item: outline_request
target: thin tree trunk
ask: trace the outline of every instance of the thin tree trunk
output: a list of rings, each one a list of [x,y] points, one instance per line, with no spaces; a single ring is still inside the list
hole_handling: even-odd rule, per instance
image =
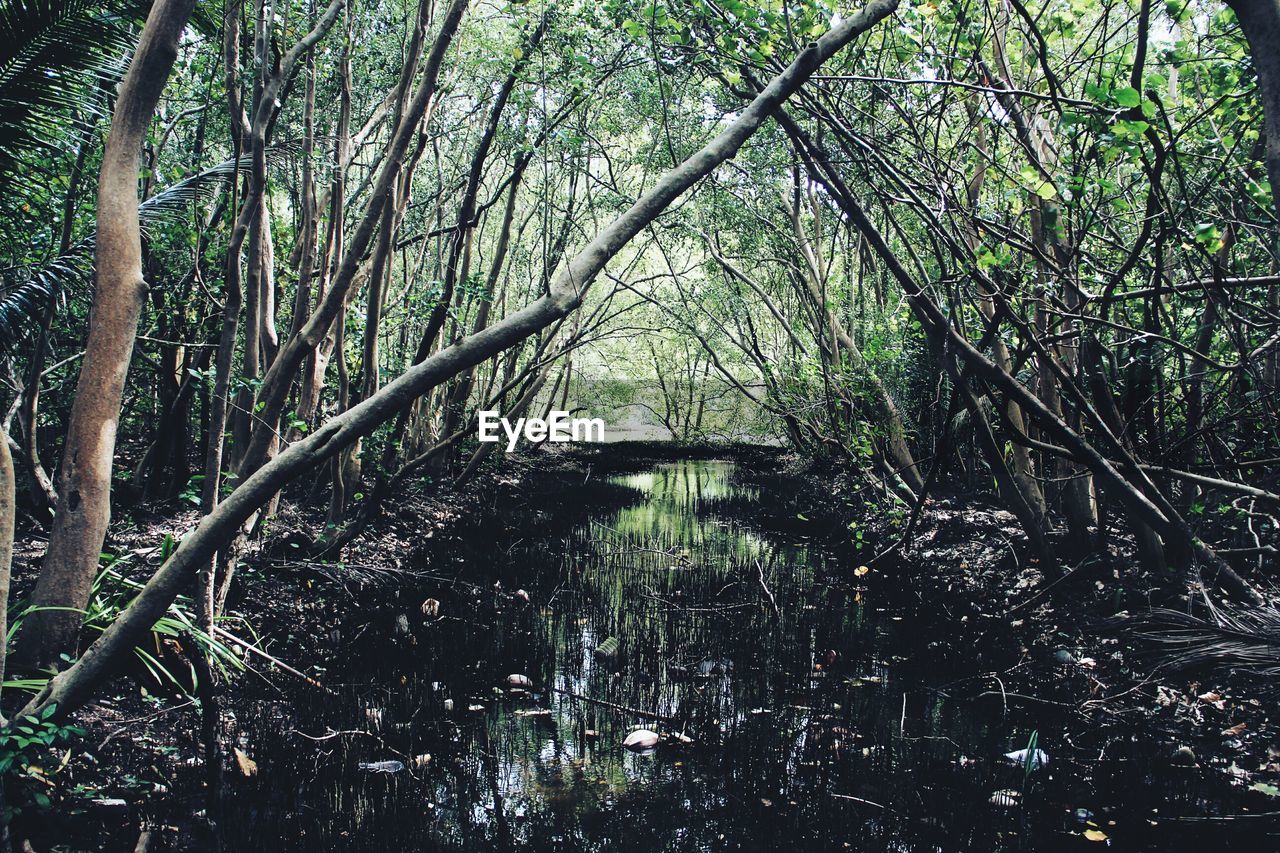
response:
[[[6,673],[6,665],[8,626],[8,605],[10,590],[12,555],[16,517],[15,473],[7,437],[0,433],[0,688]],[[3,802],[3,793],[0,789],[0,802]],[[0,714],[0,723],[4,718]]]

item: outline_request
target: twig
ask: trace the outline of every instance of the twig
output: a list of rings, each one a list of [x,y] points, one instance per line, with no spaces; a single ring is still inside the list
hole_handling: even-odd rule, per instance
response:
[[[257,655],[268,661],[284,671],[302,680],[308,684],[326,692],[332,692],[315,679],[298,670],[251,644],[244,641],[227,631],[215,625],[213,628],[213,632],[225,639],[236,643],[247,651]]]
[[[122,725],[103,738],[98,747],[100,749],[113,739],[126,731],[133,724],[144,722],[169,713],[183,709],[195,704],[195,700],[191,699],[180,704],[167,707],[143,716],[122,721]]]
[[[1067,708],[1073,708],[1077,707],[1070,703],[1036,697],[1023,694],[1004,692],[1002,684],[1002,691],[998,693],[994,691],[985,691],[979,694],[974,698],[980,698],[993,697],[999,695],[1005,703],[1005,709],[1007,714],[1007,704],[1009,699],[1016,699],[1028,702],[1037,703]]]
[[[290,733],[295,734],[314,742],[323,742],[340,736],[353,735],[360,735],[371,738],[377,741],[383,749],[405,760],[406,768],[410,767],[413,759],[408,755],[388,745],[383,737],[375,733],[360,729],[352,730],[330,730],[327,734],[320,736],[312,736],[298,729],[292,729]]]
[[[765,580],[762,564],[758,558],[755,561],[760,585],[768,596],[776,616],[781,614],[774,595],[769,588]]]
[[[646,719],[667,723],[677,722],[675,718],[655,713],[649,712],[578,694],[561,688],[551,687],[550,690],[555,693],[622,713],[631,714]]]
[[[1029,598],[1007,610],[1003,616],[1007,617],[1030,604],[1043,598],[1049,591],[1070,578],[1078,571],[1087,565],[1094,565],[1100,557],[1095,555],[1086,558],[1064,574],[1036,592]]]
[[[835,798],[845,800],[856,802],[883,810],[889,810],[886,806],[860,797],[832,792],[830,795]]]

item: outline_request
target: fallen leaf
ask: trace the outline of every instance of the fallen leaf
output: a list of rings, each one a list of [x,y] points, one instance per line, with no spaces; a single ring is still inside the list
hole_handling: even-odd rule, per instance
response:
[[[1241,723],[1226,729],[1221,732],[1222,737],[1234,737],[1240,735],[1248,728],[1247,723],[1241,721]]]
[[[1107,840],[1107,835],[1100,830],[1094,829],[1088,829],[1083,832],[1083,836],[1088,840],[1094,842],[1102,842]]]
[[[857,567],[854,571],[854,575],[857,577],[862,577],[868,574],[870,570],[868,566],[862,565]]]
[[[239,748],[233,748],[234,756],[238,767],[241,773],[246,777],[251,777],[256,775],[258,771],[258,767],[255,761],[248,756],[244,751]]]
[[[1216,708],[1221,709],[1225,709],[1225,702],[1220,694],[1215,692],[1206,692],[1197,697],[1199,700],[1209,704]]]

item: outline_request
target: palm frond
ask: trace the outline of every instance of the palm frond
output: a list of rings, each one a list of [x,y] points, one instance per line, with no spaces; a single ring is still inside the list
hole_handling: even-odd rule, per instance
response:
[[[139,0],[0,0],[0,189],[17,175],[21,162],[34,151],[55,146],[72,120],[93,120],[97,106],[89,95],[98,81],[119,78],[132,47],[138,22],[146,15],[149,2]]]
[[[91,280],[97,231],[90,233],[63,254],[40,266],[0,269],[0,350],[10,349],[40,316],[49,299]],[[221,187],[252,166],[251,155],[244,155],[238,161],[228,160],[193,175],[154,195],[139,206],[139,216],[144,236],[160,223],[187,212],[195,204],[207,199]]]
[[[92,91],[101,82],[112,82],[122,76],[140,28],[150,9],[152,0],[0,0],[0,191],[20,173],[20,163],[33,152],[55,147],[68,127],[96,119],[100,113]],[[214,35],[221,26],[220,18],[209,9],[198,8],[191,25],[204,35]]]
[[[1157,609],[1128,621],[1135,637],[1149,644],[1151,655],[1158,669],[1172,671],[1223,668],[1250,672],[1269,677],[1280,675],[1280,609],[1273,606],[1240,607],[1231,605],[1215,605],[1206,598],[1206,615],[1202,617],[1176,610]]]

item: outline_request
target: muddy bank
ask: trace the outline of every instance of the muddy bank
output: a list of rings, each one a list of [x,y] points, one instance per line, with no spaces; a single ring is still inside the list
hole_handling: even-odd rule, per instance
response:
[[[257,842],[273,849],[376,849],[426,843],[446,849],[594,849],[643,820],[657,833],[719,847],[777,844],[801,850],[840,847],[1073,849],[1097,831],[1124,849],[1186,849],[1212,840],[1264,838],[1269,819],[1231,816],[1265,813],[1276,768],[1266,702],[1245,683],[1167,677],[1149,680],[1109,621],[1142,586],[1114,580],[1118,565],[1088,569],[1039,599],[1040,570],[1022,555],[1013,519],[972,496],[931,503],[909,547],[889,560],[871,560],[894,540],[906,517],[837,473],[803,470],[778,452],[717,448],[698,455],[738,464],[671,462],[667,447],[540,458],[492,475],[465,497],[421,486],[394,507],[340,562],[318,562],[297,554],[311,522],[300,515],[280,519],[262,549],[249,556],[233,610],[266,651],[321,682],[316,689],[257,659],[223,688],[221,726],[227,753],[224,841],[234,849]],[[83,848],[132,849],[141,825],[154,826],[157,849],[207,846],[196,706],[180,695],[136,682],[86,713],[88,735],[57,775],[57,819],[20,823],[38,850],[71,839]],[[634,760],[617,747],[633,724],[694,741]],[[1027,744],[1032,732],[1051,760],[1026,775],[999,757]],[[675,801],[694,804],[677,822],[656,814]],[[612,636],[622,640],[616,657],[594,654]]]

